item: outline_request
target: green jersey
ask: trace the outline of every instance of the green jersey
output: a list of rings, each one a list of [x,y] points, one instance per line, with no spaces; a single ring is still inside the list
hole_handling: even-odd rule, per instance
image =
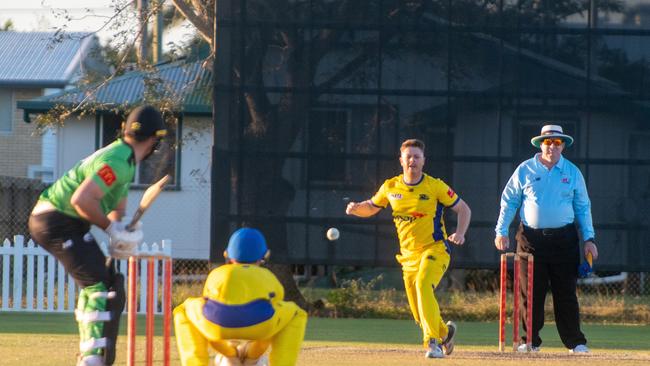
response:
[[[41,194],[39,200],[48,201],[58,210],[72,217],[80,217],[70,202],[73,194],[86,178],[91,178],[103,191],[104,195],[100,203],[105,215],[114,210],[122,199],[126,197],[135,173],[135,158],[132,148],[122,140],[119,139],[109,145],[97,151],[79,162],[63,176]]]

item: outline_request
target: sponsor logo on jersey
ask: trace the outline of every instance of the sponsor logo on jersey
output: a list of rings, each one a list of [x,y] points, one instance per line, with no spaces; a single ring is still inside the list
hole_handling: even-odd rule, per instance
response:
[[[400,193],[390,193],[389,196],[394,199],[402,199],[402,194]]]
[[[455,193],[450,187],[447,192],[447,194],[450,198],[454,198],[453,197]]]
[[[424,194],[420,194],[419,196],[419,200],[428,200],[430,199],[428,195]]]
[[[111,186],[115,181],[116,180],[116,176],[114,172],[110,166],[106,164],[98,171],[98,175],[107,186]]]
[[[427,216],[427,214],[418,212],[414,212],[408,215],[395,215],[393,218],[395,222],[409,222],[409,223],[414,221],[417,219]]]
[[[562,183],[569,184],[570,182],[568,177],[563,177],[561,181]]]
[[[393,218],[396,223],[407,222],[409,223],[414,221],[415,219],[416,221],[416,217],[409,215],[395,215]]]

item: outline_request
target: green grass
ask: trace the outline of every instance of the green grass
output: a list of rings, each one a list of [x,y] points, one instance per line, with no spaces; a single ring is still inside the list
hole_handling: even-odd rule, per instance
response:
[[[650,364],[650,326],[636,326],[589,324],[582,326],[595,355],[568,362],[566,352],[561,346],[554,324],[547,324],[542,333],[545,351],[543,357],[523,358],[511,353],[499,354],[495,352],[497,344],[497,325],[493,322],[458,322],[457,350],[452,357],[443,361],[447,364],[494,366],[531,364],[559,365],[571,362],[572,366],[588,365],[619,366]],[[411,320],[310,318],[306,338],[298,365],[303,366],[352,365],[425,365],[435,361],[423,360],[419,328]],[[78,343],[76,324],[71,314],[15,313],[0,313],[0,352],[3,356],[2,365],[13,366],[65,365],[73,363]],[[125,337],[121,336],[118,345],[119,349],[117,365],[124,363]],[[175,365],[179,364],[174,342],[171,355]],[[144,330],[144,318],[140,318],[138,327],[140,335]],[[156,339],[156,347],[160,348],[162,341],[160,335]],[[138,340],[139,347],[144,344],[144,337],[140,336]],[[160,329],[161,318],[157,318],[157,329]],[[122,334],[126,333],[123,325]]]

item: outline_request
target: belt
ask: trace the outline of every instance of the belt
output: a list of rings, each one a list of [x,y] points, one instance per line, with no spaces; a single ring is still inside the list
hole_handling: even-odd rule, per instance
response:
[[[565,232],[569,229],[575,225],[573,224],[568,224],[564,226],[557,228],[539,228],[537,229],[524,226],[524,229],[527,231],[533,232],[537,234],[540,234],[544,236],[552,236],[564,233]]]
[[[56,207],[52,205],[49,201],[38,201],[31,213],[33,215],[37,215],[50,212],[57,211]]]

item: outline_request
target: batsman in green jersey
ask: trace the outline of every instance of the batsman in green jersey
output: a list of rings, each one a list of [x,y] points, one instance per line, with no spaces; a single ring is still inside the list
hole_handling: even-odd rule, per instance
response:
[[[80,342],[78,366],[104,366],[113,364],[120,315],[123,311],[125,301],[124,278],[106,258],[89,230],[92,224],[104,230],[110,237],[109,251],[112,258],[125,258],[135,253],[144,236],[141,229],[129,231],[121,220],[124,214],[129,187],[134,177],[136,164],[150,156],[155,150],[167,131],[161,113],[151,106],[142,106],[132,110],[123,126],[121,137],[114,142],[82,160],[42,193],[29,218],[29,230],[33,239],[62,263],[68,273],[74,278],[80,289],[75,315],[79,326]]]

